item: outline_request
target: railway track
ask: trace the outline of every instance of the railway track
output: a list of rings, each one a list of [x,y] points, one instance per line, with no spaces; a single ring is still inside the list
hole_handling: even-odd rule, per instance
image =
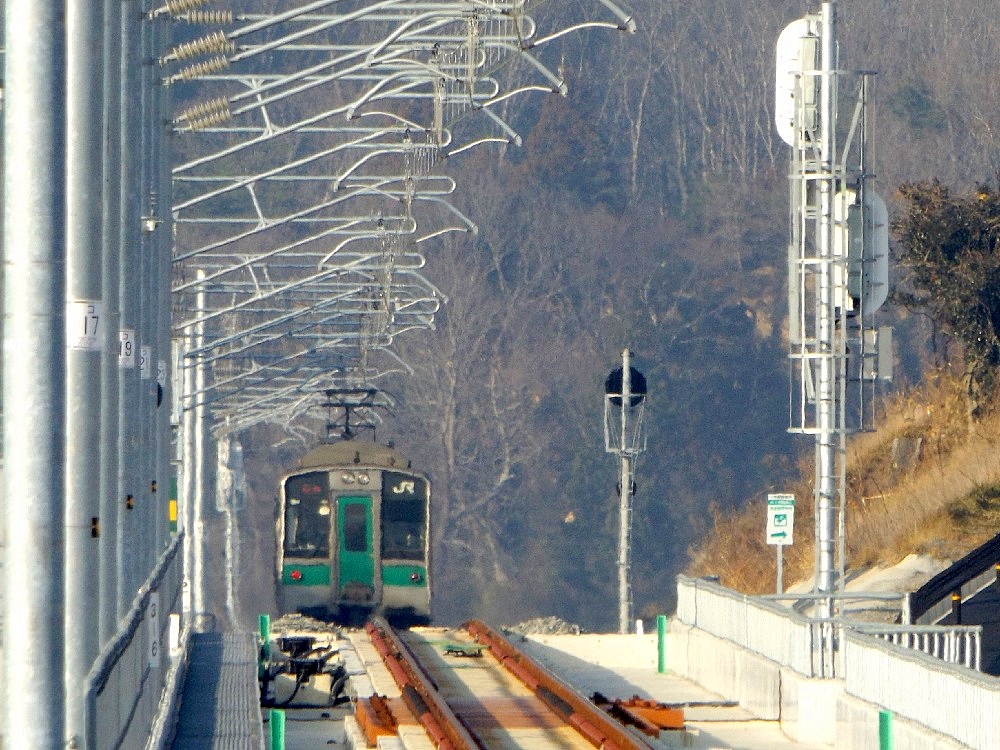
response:
[[[635,726],[627,727],[584,698],[517,649],[507,639],[481,622],[473,621],[463,629],[430,628],[396,632],[383,620],[373,619],[366,628],[367,636],[398,689],[399,698],[387,698],[377,693],[357,700],[355,718],[372,748],[380,735],[395,735],[405,731],[405,726],[419,723],[433,747],[443,750],[496,750],[514,748],[538,750],[600,747],[609,750],[648,750],[657,746],[634,727],[650,724],[641,715],[624,710],[623,718]]]

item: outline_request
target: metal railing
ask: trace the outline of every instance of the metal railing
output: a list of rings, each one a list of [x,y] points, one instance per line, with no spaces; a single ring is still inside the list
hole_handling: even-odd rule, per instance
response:
[[[157,712],[166,673],[162,646],[169,619],[166,615],[179,605],[182,582],[182,555],[178,555],[183,543],[183,531],[173,539],[161,556],[149,578],[139,590],[129,613],[123,620],[118,633],[101,653],[88,675],[85,691],[85,750],[94,750],[144,748],[153,719]]]
[[[836,661],[838,633],[837,623],[830,620],[812,619],[773,602],[732,591],[711,580],[678,576],[678,600],[677,617],[683,622],[786,666],[807,677],[835,677],[838,672]]]
[[[677,616],[679,620],[792,669],[807,677],[826,678],[842,677],[843,669],[840,645],[847,630],[882,638],[900,646],[920,651],[948,663],[957,664],[978,670],[981,663],[982,628],[978,626],[958,626],[893,625],[867,622],[854,622],[840,618],[811,618],[774,602],[771,597],[755,597],[730,590],[710,579],[694,579],[678,575],[678,601]],[[886,599],[886,595],[861,594],[853,598],[875,598]]]
[[[678,576],[678,620],[810,677],[842,679],[847,694],[954,739],[970,748],[1000,748],[1000,678],[978,672],[981,656],[981,626],[919,626],[809,619],[772,602],[734,592],[713,581]]]
[[[911,648],[904,648],[859,632],[847,632],[844,639],[844,687],[847,694],[891,712],[897,716],[915,722],[971,748],[1000,748],[1000,678],[972,671],[954,663],[948,663]]]
[[[982,625],[965,626],[885,625],[874,623],[851,623],[849,628],[857,633],[875,636],[901,647],[918,651],[951,664],[958,664],[977,671],[981,671],[982,633]]]

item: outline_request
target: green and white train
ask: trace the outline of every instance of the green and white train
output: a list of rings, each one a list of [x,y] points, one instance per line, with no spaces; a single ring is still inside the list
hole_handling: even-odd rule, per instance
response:
[[[412,471],[409,460],[392,447],[356,440],[344,440],[315,447],[301,458],[298,468],[282,478],[277,521],[277,600],[282,613],[296,612],[353,624],[374,613],[402,624],[424,624],[431,620],[430,543],[430,483],[425,475]]]

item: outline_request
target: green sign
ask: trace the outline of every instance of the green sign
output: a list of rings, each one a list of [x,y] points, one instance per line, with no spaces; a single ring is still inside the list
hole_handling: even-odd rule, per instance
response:
[[[768,544],[785,546],[793,544],[794,507],[796,501],[793,494],[768,494],[766,539]]]

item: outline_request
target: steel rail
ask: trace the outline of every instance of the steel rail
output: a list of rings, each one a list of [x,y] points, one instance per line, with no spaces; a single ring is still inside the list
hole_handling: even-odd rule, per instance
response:
[[[488,649],[500,665],[531,690],[533,694],[562,720],[595,747],[605,750],[652,750],[653,746],[640,736],[632,733],[514,646],[500,634],[479,621],[471,621],[464,626],[477,642]],[[413,696],[419,696],[418,709],[414,709],[414,716],[429,715],[434,721],[426,723],[423,717],[419,718],[438,748],[483,748],[483,743],[475,737],[440,697],[430,677],[423,669],[416,658],[383,618],[373,616],[366,628],[371,640],[402,692],[404,700],[409,705]]]
[[[465,627],[479,643],[487,647],[495,658],[509,671],[524,683],[533,693],[566,722],[574,727],[596,747],[605,750],[652,750],[653,746],[630,732],[611,718],[600,709],[520,650],[501,634],[479,620],[467,622]]]
[[[420,723],[427,731],[438,750],[482,750],[483,746],[472,735],[431,685],[429,679],[409,650],[383,618],[373,617],[366,626],[367,633],[402,692],[404,700]]]

